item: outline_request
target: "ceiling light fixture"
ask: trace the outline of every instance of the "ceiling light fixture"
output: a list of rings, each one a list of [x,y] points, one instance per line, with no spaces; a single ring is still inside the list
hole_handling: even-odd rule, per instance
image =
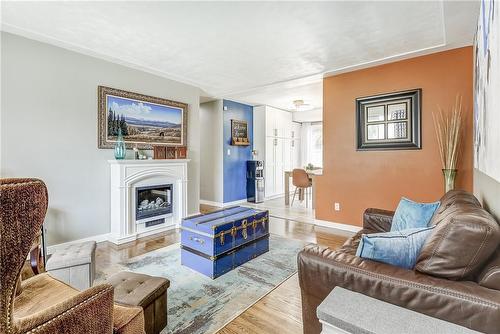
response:
[[[293,101],[293,105],[292,109],[293,109],[296,111],[308,111],[314,109],[314,106],[308,103],[305,103],[304,100],[300,99]]]

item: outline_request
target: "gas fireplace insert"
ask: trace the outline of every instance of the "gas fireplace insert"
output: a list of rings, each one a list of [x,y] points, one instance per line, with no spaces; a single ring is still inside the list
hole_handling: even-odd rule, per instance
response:
[[[136,220],[140,220],[153,217],[164,215],[172,214],[172,198],[173,184],[166,184],[164,185],[159,185],[140,187],[136,187]]]

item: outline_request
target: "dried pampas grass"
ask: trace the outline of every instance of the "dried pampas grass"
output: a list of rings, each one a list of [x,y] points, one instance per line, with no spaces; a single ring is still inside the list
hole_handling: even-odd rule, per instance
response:
[[[439,150],[443,169],[457,169],[459,159],[461,150],[463,135],[463,131],[465,124],[465,114],[463,110],[462,99],[461,95],[457,95],[455,105],[449,113],[445,111],[438,105],[438,112],[433,114],[433,118],[435,127]]]

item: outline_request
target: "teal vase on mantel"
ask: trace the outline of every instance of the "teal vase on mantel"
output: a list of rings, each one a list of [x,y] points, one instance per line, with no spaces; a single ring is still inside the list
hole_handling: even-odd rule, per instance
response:
[[[126,148],[121,129],[118,129],[118,137],[116,143],[115,142],[114,153],[115,159],[120,160],[121,160],[125,159],[126,155]]]
[[[457,169],[442,169],[443,174],[444,178],[444,183],[445,193],[446,193],[451,190],[454,190],[455,188],[455,182],[457,171]]]

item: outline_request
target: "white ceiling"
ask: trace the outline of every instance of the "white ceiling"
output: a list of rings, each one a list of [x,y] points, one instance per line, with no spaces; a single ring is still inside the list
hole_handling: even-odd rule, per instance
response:
[[[400,2],[198,2],[17,2],[2,1],[2,30],[18,34],[144,70],[176,80],[200,87],[206,96],[223,97],[254,104],[266,104],[289,110],[293,100],[302,99],[320,108],[322,103],[321,80],[323,76],[377,64],[471,44],[473,39],[478,11],[478,2],[405,1]]]

